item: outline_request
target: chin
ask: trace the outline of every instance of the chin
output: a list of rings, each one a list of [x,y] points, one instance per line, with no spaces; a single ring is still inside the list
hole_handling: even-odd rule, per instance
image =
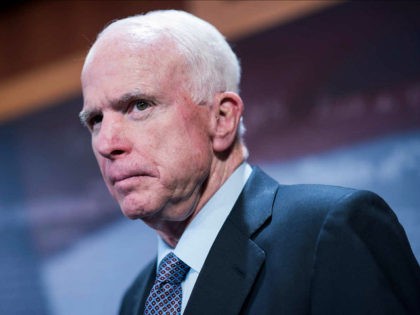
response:
[[[129,219],[133,220],[142,219],[142,216],[137,213],[131,211],[123,210],[122,211],[123,215]]]
[[[142,220],[148,217],[152,217],[157,213],[159,208],[158,204],[152,204],[146,200],[142,198],[137,198],[140,196],[132,196],[130,197],[126,197],[119,201],[120,207],[123,214],[128,218],[132,220],[140,219]]]
[[[148,210],[143,207],[138,206],[138,205],[134,207],[128,207],[124,205],[120,205],[122,213],[128,218],[134,220],[139,219],[143,219],[153,214],[153,211],[150,211]]]
[[[124,199],[120,201],[119,202],[120,208],[123,214],[128,218],[133,220],[137,219],[141,219],[145,216],[147,211],[144,208],[144,206],[140,206],[137,202],[133,202],[133,200],[128,200]]]

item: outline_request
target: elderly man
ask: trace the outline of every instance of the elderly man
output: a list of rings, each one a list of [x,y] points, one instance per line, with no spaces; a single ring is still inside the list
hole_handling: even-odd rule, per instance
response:
[[[158,256],[140,274],[125,294],[120,314],[345,314],[420,314],[420,271],[405,235],[395,216],[383,200],[374,194],[345,188],[311,185],[283,186],[246,162],[247,150],[242,139],[242,116],[244,104],[238,94],[240,67],[237,58],[223,37],[213,26],[185,12],[169,10],[152,12],[115,21],[103,30],[88,53],[82,73],[84,104],[80,117],[91,133],[93,150],[110,193],[118,202],[125,216],[131,219],[140,219],[158,233]]]

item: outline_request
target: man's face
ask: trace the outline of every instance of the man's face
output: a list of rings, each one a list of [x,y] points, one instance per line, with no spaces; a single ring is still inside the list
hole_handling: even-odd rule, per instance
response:
[[[184,90],[186,78],[184,66],[180,63],[181,59],[170,45],[157,42],[145,48],[131,47],[108,39],[96,45],[95,52],[86,63],[82,76],[82,84],[84,99],[83,114],[91,132],[93,150],[106,184],[111,194],[118,202],[124,214],[131,219],[139,218],[152,221],[156,220],[183,221],[191,214],[200,197],[202,186],[209,174],[213,158],[209,117],[212,111],[212,106],[194,104],[188,92]]]

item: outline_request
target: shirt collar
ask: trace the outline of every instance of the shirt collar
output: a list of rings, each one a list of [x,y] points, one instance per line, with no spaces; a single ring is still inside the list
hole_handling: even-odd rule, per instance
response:
[[[210,199],[199,212],[183,233],[175,249],[172,248],[158,236],[158,265],[167,254],[172,251],[192,269],[199,273],[214,241],[222,226],[233,207],[252,171],[252,169],[248,163],[244,162],[233,173],[219,189]]]

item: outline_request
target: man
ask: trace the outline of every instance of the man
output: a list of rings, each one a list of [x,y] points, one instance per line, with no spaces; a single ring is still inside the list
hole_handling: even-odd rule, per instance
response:
[[[88,53],[82,73],[84,105],[79,117],[91,132],[93,150],[110,193],[118,202],[125,216],[131,219],[140,219],[159,233],[158,257],[143,270],[125,294],[119,314],[420,314],[420,271],[404,232],[393,213],[381,198],[371,193],[344,188],[313,185],[282,186],[261,171],[246,162],[247,150],[242,139],[242,122],[243,104],[239,95],[240,67],[237,58],[223,37],[213,26],[185,12],[168,10],[153,12],[116,21],[103,30]]]

